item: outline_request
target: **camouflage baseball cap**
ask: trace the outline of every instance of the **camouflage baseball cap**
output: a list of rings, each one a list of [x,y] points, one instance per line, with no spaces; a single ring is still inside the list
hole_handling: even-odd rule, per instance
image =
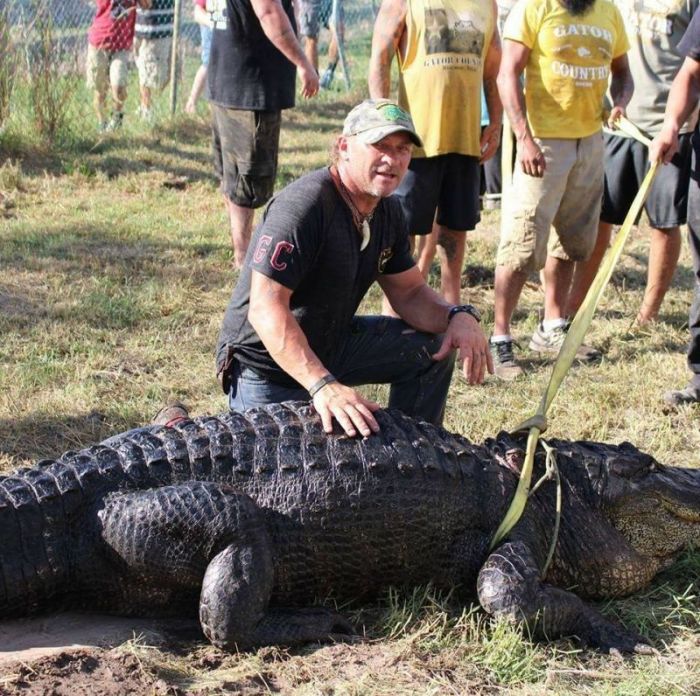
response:
[[[370,99],[362,102],[351,110],[344,121],[343,136],[356,136],[366,144],[375,144],[390,134],[405,131],[416,146],[422,147],[422,142],[416,131],[409,113],[390,100],[386,99]]]

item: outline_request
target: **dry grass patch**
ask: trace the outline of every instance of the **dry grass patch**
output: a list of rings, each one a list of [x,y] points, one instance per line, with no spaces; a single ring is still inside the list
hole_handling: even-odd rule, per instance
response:
[[[224,411],[225,402],[214,376],[214,350],[220,323],[235,278],[223,208],[209,162],[207,126],[201,119],[180,119],[155,133],[130,130],[123,136],[76,144],[70,152],[50,153],[18,146],[0,170],[0,194],[13,201],[10,216],[0,216],[0,471],[85,445],[148,420],[169,398],[180,398],[197,414]],[[572,643],[534,644],[506,623],[492,623],[476,608],[464,607],[423,589],[411,594],[395,594],[375,605],[350,609],[357,625],[365,627],[366,642],[289,650],[268,648],[250,654],[226,655],[197,640],[179,639],[166,646],[150,647],[138,642],[122,647],[136,656],[146,676],[144,690],[162,682],[166,693],[323,694],[697,694],[699,656],[698,556],[689,553],[646,593],[604,607],[649,635],[660,653],[621,661],[573,648]],[[664,390],[685,384],[686,313],[690,299],[690,262],[686,250],[659,323],[641,330],[631,324],[643,293],[648,238],[643,227],[634,234],[587,339],[606,353],[599,366],[572,368],[554,404],[547,436],[633,442],[668,464],[700,466],[700,411],[694,406],[667,412],[659,398]],[[548,364],[526,350],[543,298],[535,277],[525,290],[513,325],[529,375],[509,385],[490,379],[483,387],[471,388],[456,374],[448,403],[447,427],[478,441],[518,423],[535,411],[549,376]],[[359,93],[302,105],[285,116],[278,186],[325,162],[331,138]],[[492,320],[494,252],[500,216],[489,211],[476,233],[469,235],[464,296],[484,308],[487,328]],[[374,289],[362,309],[378,312],[380,297]],[[366,392],[383,400],[387,389],[371,387]],[[97,652],[92,656],[108,665],[112,657]],[[440,282],[435,267],[430,282]]]

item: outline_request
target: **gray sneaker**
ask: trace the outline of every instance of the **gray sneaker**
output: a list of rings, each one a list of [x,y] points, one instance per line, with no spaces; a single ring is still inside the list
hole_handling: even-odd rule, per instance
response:
[[[190,419],[187,408],[180,402],[177,401],[163,408],[157,413],[152,422],[153,425],[161,425],[167,427],[173,427],[181,422]]]
[[[498,378],[507,381],[511,381],[522,375],[524,371],[515,359],[513,350],[514,342],[513,340],[494,342],[490,340],[489,345],[494,365],[494,375]]]
[[[663,398],[664,402],[669,405],[674,407],[689,404],[700,403],[700,388],[690,385],[685,388],[680,390],[672,390],[664,393]]]
[[[543,354],[549,354],[558,355],[570,326],[570,322],[562,326],[546,332],[542,324],[539,324],[530,341],[529,346],[530,350]],[[600,360],[602,354],[597,349],[582,343],[577,350],[575,356],[579,362],[590,363]]]
[[[333,81],[336,64],[329,64],[325,70],[319,81],[319,85],[321,89],[330,89],[331,85]]]

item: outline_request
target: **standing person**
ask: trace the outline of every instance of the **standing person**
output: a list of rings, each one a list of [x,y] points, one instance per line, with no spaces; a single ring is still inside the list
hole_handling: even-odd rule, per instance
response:
[[[133,46],[136,6],[147,8],[151,0],[96,0],[96,13],[88,33],[88,50],[86,64],[87,84],[94,92],[93,103],[100,130],[117,130],[122,126],[124,104],[127,94],[126,89],[129,52]],[[106,97],[110,89],[113,103],[111,118],[107,122],[106,113]]]
[[[690,115],[697,109],[700,98],[700,13],[695,13],[685,34],[677,48],[678,53],[685,58],[670,90],[662,128],[650,147],[649,156],[650,161],[663,161],[668,167],[674,155],[681,150],[682,130]],[[688,230],[695,277],[695,296],[689,314],[690,340],[687,355],[688,366],[691,372],[691,377],[686,388],[670,391],[664,394],[664,399],[669,405],[676,406],[700,402],[700,135],[697,124],[692,139],[692,170],[690,179],[688,201]]]
[[[213,22],[210,14],[207,10],[206,4],[206,0],[195,0],[194,11],[194,19],[199,26],[201,43],[201,60],[200,65],[195,75],[189,96],[185,106],[185,112],[189,114],[196,114],[196,104],[202,93],[206,84],[209,59],[210,55],[213,29]]]
[[[609,83],[613,105],[610,123],[623,114],[634,87],[626,55],[629,46],[620,12],[610,0],[522,0],[512,9],[505,24],[503,59],[498,79],[500,95],[517,141],[517,161],[512,190],[503,201],[501,237],[496,257],[494,334],[490,337],[497,376],[510,380],[523,372],[514,357],[510,323],[528,274],[544,268],[545,284],[544,321],[540,323],[529,344],[531,350],[544,354],[558,354],[569,326],[566,313],[575,261],[588,259],[595,243],[603,188],[603,98]],[[579,361],[597,360],[599,352],[583,344],[577,353]],[[524,70],[526,87],[524,95],[521,79]],[[550,235],[552,225],[556,234]]]
[[[140,100],[139,115],[144,121],[153,122],[152,97],[154,91],[162,91],[169,81],[173,31],[174,27],[174,10],[175,0],[151,0],[148,8],[138,8],[136,14],[134,49],[135,60],[138,71],[140,90]]]
[[[219,0],[213,17],[214,28],[208,76],[208,85],[212,111],[213,149],[216,169],[220,179],[230,222],[230,231],[236,268],[242,268],[251,234],[254,209],[264,205],[272,194],[275,180],[282,109],[294,107],[296,68],[299,69],[302,96],[310,98],[319,90],[318,74],[306,57],[297,39],[291,0]]]
[[[628,56],[635,83],[634,95],[627,107],[627,116],[652,138],[660,132],[671,84],[683,61],[677,46],[699,4],[698,0],[684,0],[672,3],[632,0],[616,0],[616,5],[620,9],[631,44]],[[691,153],[691,135],[698,118],[697,106],[691,112],[679,131],[679,150],[672,163],[658,173],[645,204],[651,230],[646,290],[636,320],[640,325],[656,320],[664,297],[671,284],[681,249],[681,226],[686,222]],[[645,175],[648,165],[648,147],[616,130],[605,132],[605,187],[596,246],[589,260],[576,264],[567,314],[575,314],[586,295],[610,242],[612,226],[622,224]]]
[[[346,117],[342,134],[337,139],[331,166],[309,173],[281,190],[272,201],[254,235],[251,251],[227,309],[219,340],[217,367],[233,410],[290,400],[311,398],[328,433],[335,418],[348,436],[367,436],[379,429],[373,413],[379,406],[354,389],[358,384],[391,383],[389,405],[433,423],[441,423],[457,350],[469,383],[480,383],[491,366],[487,342],[479,324],[478,312],[471,305],[453,306],[443,300],[426,284],[411,258],[407,227],[394,192],[408,168],[412,147],[422,144],[407,113],[390,100],[368,100],[355,107]],[[374,281],[378,282],[402,318],[355,316],[358,306]]]
[[[484,209],[491,209],[500,208],[503,191],[503,175],[502,171],[503,159],[503,138],[507,136],[512,142],[512,130],[504,125],[499,140],[499,146],[495,155],[485,162],[482,167],[486,189],[484,200]],[[502,36],[505,21],[510,11],[515,4],[515,0],[497,0],[498,14],[498,34]],[[510,181],[514,162],[507,162],[506,181]],[[514,145],[508,149],[515,157],[515,149]],[[482,101],[482,113],[484,108]]]
[[[320,87],[327,90],[331,86],[339,57],[338,43],[343,41],[344,35],[344,19],[343,0],[336,0],[338,7],[337,24],[331,22],[334,0],[299,0],[299,35],[304,38],[304,49],[307,57],[316,70],[319,71],[318,40],[321,26],[329,29],[331,34],[327,52],[328,64],[320,80]]]
[[[496,81],[501,55],[500,41],[496,27],[497,12],[495,0],[383,0],[374,27],[369,73],[369,91],[372,98],[389,97],[391,65],[394,55],[399,55],[399,104],[411,113],[424,146],[415,153],[407,175],[397,191],[413,235],[429,235],[435,226],[441,271],[441,293],[449,303],[459,304],[461,294],[461,277],[465,248],[466,232],[474,229],[479,220],[480,164],[493,156],[498,146],[503,110],[497,92]],[[431,245],[426,244],[417,263],[426,278],[432,260]],[[481,90],[483,86],[489,114],[489,125],[481,130]]]

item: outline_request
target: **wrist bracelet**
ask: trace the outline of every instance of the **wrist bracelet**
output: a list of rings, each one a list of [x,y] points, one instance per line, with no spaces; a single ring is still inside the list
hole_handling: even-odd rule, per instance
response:
[[[328,373],[320,379],[309,388],[308,392],[311,398],[313,398],[317,392],[321,390],[325,386],[329,384],[338,381],[332,374]]]

